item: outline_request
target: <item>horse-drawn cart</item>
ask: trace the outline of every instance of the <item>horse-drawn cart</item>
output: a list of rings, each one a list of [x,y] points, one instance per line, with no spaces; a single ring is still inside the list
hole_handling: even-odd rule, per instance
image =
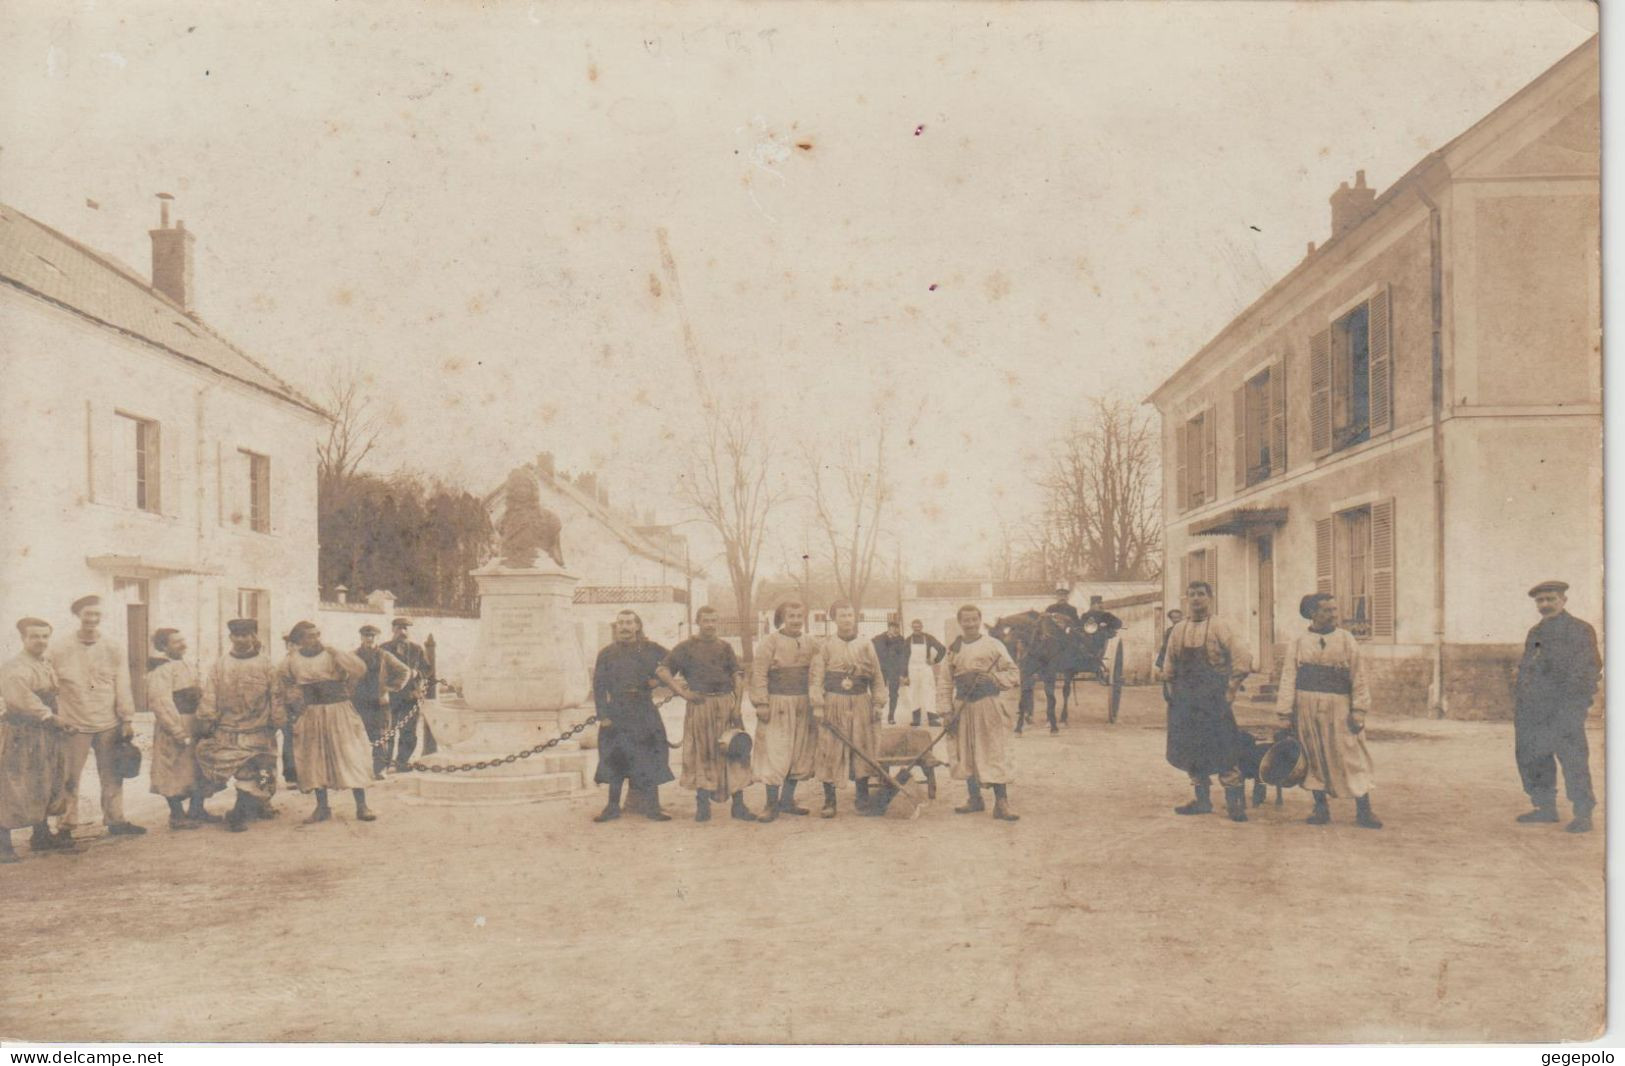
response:
[[[1005,644],[1021,669],[1021,697],[1016,732],[1032,721],[1035,688],[1042,683],[1052,732],[1068,721],[1074,679],[1092,678],[1109,690],[1106,712],[1107,723],[1116,722],[1120,708],[1124,669],[1124,653],[1121,641],[1113,640],[1122,623],[1109,613],[1091,611],[1075,622],[1063,615],[1033,610],[997,619],[991,633]],[[1062,681],[1062,701],[1058,720],[1055,711],[1055,681]],[[1109,668],[1106,663],[1107,651],[1116,643]]]

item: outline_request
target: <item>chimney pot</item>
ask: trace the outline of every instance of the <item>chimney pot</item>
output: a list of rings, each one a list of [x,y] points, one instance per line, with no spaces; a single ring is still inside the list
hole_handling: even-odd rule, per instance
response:
[[[1332,213],[1332,234],[1334,238],[1355,227],[1374,210],[1376,195],[1375,190],[1366,186],[1365,171],[1357,171],[1355,187],[1351,188],[1348,182],[1342,182],[1330,198]]]
[[[159,228],[148,231],[152,244],[152,287],[189,313],[193,310],[193,249],[194,235],[180,222],[173,229],[169,225],[169,205],[173,197],[166,193],[160,193],[161,215]]]

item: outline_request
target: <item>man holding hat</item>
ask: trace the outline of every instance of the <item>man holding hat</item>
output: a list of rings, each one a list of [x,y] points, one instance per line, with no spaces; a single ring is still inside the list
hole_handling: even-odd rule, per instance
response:
[[[77,630],[61,640],[49,651],[48,660],[58,679],[58,714],[67,730],[67,805],[61,825],[69,830],[78,823],[78,788],[86,761],[94,753],[99,781],[102,817],[110,835],[141,835],[147,830],[126,820],[123,810],[122,781],[114,766],[114,752],[120,740],[132,738],[134,705],[126,656],[116,641],[106,639],[100,631],[102,613],[100,597],[91,594],[74,601],[70,609],[80,622]]]
[[[410,671],[401,661],[388,651],[377,646],[376,641],[380,631],[378,627],[369,623],[360,627],[361,644],[353,653],[367,666],[367,672],[356,684],[351,700],[361,718],[369,739],[372,753],[373,780],[383,780],[383,769],[389,765],[388,744],[380,745],[379,740],[390,728],[390,699],[410,680]]]
[[[232,619],[227,623],[231,649],[213,664],[205,679],[197,718],[204,735],[195,746],[200,774],[215,789],[223,789],[228,782],[235,785],[236,803],[225,819],[228,830],[242,832],[249,818],[269,818],[273,813],[269,805],[276,788],[276,730],[286,722],[286,713],[277,695],[276,668],[269,653],[259,644],[256,619]]]
[[[391,690],[388,697],[389,710],[388,727],[397,730],[396,737],[381,750],[386,763],[392,762],[398,772],[404,770],[416,753],[419,719],[414,717],[432,672],[424,647],[408,638],[412,620],[403,616],[392,620],[392,639],[383,645],[384,649],[407,667],[409,674],[407,682],[398,690]],[[424,755],[434,754],[436,748],[428,724],[424,721]]]
[[[169,828],[173,830],[193,830],[202,822],[220,822],[220,816],[208,814],[204,807],[206,784],[198,772],[194,746],[199,733],[196,713],[203,693],[192,667],[183,659],[188,646],[183,636],[173,628],[158,628],[151,641],[158,655],[148,658],[146,680],[147,703],[156,720],[150,764],[150,791],[165,798],[170,808]]]
[[[735,762],[720,746],[725,735],[743,728],[738,691],[742,670],[732,646],[718,636],[719,615],[715,607],[704,606],[695,614],[699,634],[677,644],[657,669],[659,680],[687,702],[683,730],[680,787],[696,794],[696,822],[710,819],[710,802],[731,797],[731,817],[744,821],[757,821],[757,816],[744,805],[743,789],[755,782],[748,759]]]
[[[1338,605],[1331,593],[1315,593],[1302,597],[1299,614],[1310,623],[1309,629],[1288,643],[1277,695],[1278,713],[1293,721],[1308,766],[1304,786],[1312,790],[1315,806],[1306,823],[1319,826],[1331,821],[1328,797],[1351,797],[1356,800],[1356,824],[1369,830],[1383,827],[1371,810],[1372,760],[1365,742],[1365,719],[1370,706],[1369,685],[1358,642],[1350,631],[1338,627]]]
[[[35,852],[74,848],[70,839],[51,833],[47,816],[61,815],[66,804],[64,727],[57,713],[57,680],[45,656],[52,627],[43,619],[29,617],[16,622],[24,649],[0,669],[0,695],[5,713],[0,718],[0,864],[19,861],[11,843],[11,830],[32,826],[31,849]]]
[[[1595,803],[1588,764],[1589,752],[1584,724],[1597,689],[1601,663],[1594,627],[1566,612],[1567,583],[1547,580],[1528,590],[1542,619],[1528,633],[1515,687],[1515,755],[1523,786],[1535,808],[1517,818],[1520,823],[1556,823],[1559,819],[1556,804],[1556,767],[1561,763],[1566,793],[1575,814],[1566,830],[1576,833],[1590,831]]]

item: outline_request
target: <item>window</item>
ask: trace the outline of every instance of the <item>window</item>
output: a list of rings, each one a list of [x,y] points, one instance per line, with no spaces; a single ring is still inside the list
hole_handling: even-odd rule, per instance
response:
[[[234,617],[255,619],[259,622],[261,634],[267,634],[272,632],[270,613],[270,598],[268,590],[241,588],[237,590],[237,605]]]
[[[1363,641],[1374,637],[1393,638],[1395,625],[1394,542],[1394,508],[1391,500],[1341,511],[1317,523],[1317,590],[1331,593],[1337,600],[1342,625]]]
[[[1211,407],[1185,421],[1177,430],[1175,445],[1177,456],[1176,496],[1181,510],[1188,510],[1214,501],[1217,497],[1216,430],[1214,412]]]
[[[248,509],[251,527],[255,532],[268,533],[271,528],[270,505],[270,458],[265,456],[242,449],[241,454],[247,463]]]
[[[1392,429],[1392,370],[1389,295],[1385,286],[1369,299],[1353,308],[1311,339],[1311,433],[1316,457],[1357,445]]]
[[[1188,552],[1183,560],[1183,572],[1179,594],[1180,602],[1188,608],[1186,596],[1190,583],[1197,581],[1205,581],[1210,587],[1212,593],[1210,599],[1213,613],[1217,613],[1219,587],[1217,569],[1217,550],[1212,546]]]
[[[122,443],[117,456],[120,474],[113,498],[135,509],[157,513],[161,507],[160,436],[158,423],[119,412],[117,416]]]
[[[1235,451],[1235,484],[1238,490],[1257,484],[1277,474],[1284,473],[1286,468],[1286,432],[1284,375],[1284,359],[1249,378],[1235,393],[1234,408]]]

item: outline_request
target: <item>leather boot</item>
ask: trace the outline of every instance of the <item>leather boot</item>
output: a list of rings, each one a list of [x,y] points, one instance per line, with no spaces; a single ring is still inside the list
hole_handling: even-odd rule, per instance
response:
[[[1321,825],[1328,824],[1331,819],[1327,795],[1324,791],[1314,791],[1314,810],[1306,820],[1306,824],[1315,825]]]
[[[709,794],[703,791],[696,791],[696,805],[695,822],[708,822],[711,817]]]
[[[795,793],[798,782],[794,779],[788,779],[781,790],[780,807],[783,813],[794,815],[803,816],[810,814],[809,809],[795,805],[794,799]]]
[[[1248,822],[1245,799],[1245,788],[1238,786],[1227,786],[1225,790],[1226,804],[1228,816],[1234,822]]]
[[[1251,804],[1255,807],[1264,805],[1267,798],[1267,787],[1265,783],[1255,780],[1252,792]]]
[[[172,830],[186,830],[198,828],[198,824],[187,817],[184,802],[181,798],[168,798],[169,812],[168,827]]]
[[[780,788],[769,784],[766,788],[766,806],[763,814],[759,816],[758,820],[765,823],[775,822],[779,814],[780,796]]]
[[[912,713],[911,720],[911,724],[916,727],[921,726],[921,712],[917,710]]]
[[[1560,820],[1554,799],[1538,802],[1534,809],[1516,818],[1517,822],[1526,824],[1533,823],[1555,823]]]
[[[730,814],[733,819],[742,821],[753,822],[758,820],[758,816],[745,805],[742,791],[737,791],[733,794]]]
[[[1211,789],[1209,784],[1195,784],[1193,787],[1194,797],[1191,802],[1174,808],[1174,813],[1181,815],[1197,815],[1211,813],[1213,809],[1211,801]]]
[[[1370,829],[1382,829],[1382,822],[1376,818],[1371,809],[1369,794],[1357,798],[1356,803],[1357,813],[1356,822],[1360,827]]]
[[[646,819],[651,821],[664,822],[672,820],[670,815],[664,812],[660,805],[656,788],[652,787],[643,791],[643,812]]]
[[[15,864],[21,861],[12,844],[9,829],[0,829],[0,864]]]
[[[1004,786],[998,784],[995,788],[995,800],[993,817],[998,820],[1014,822],[1019,820],[1019,815],[1012,813],[1009,807],[1007,794]]]
[[[819,813],[821,818],[830,819],[835,817],[837,812],[836,805],[836,789],[833,783],[823,783],[824,804]]]
[[[1571,833],[1582,833],[1591,831],[1593,827],[1591,810],[1576,810],[1573,820],[1565,827],[1565,831]]]
[[[243,792],[237,792],[235,804],[225,817],[226,828],[232,832],[242,832],[246,830],[247,806],[246,802],[247,798]]]
[[[202,823],[217,824],[223,821],[222,816],[210,813],[204,808],[204,798],[201,792],[195,792],[191,795],[188,816],[191,820]]]
[[[955,812],[960,814],[979,813],[986,809],[981,796],[979,785],[974,781],[968,781],[967,786],[968,798],[965,804],[955,808]]]

